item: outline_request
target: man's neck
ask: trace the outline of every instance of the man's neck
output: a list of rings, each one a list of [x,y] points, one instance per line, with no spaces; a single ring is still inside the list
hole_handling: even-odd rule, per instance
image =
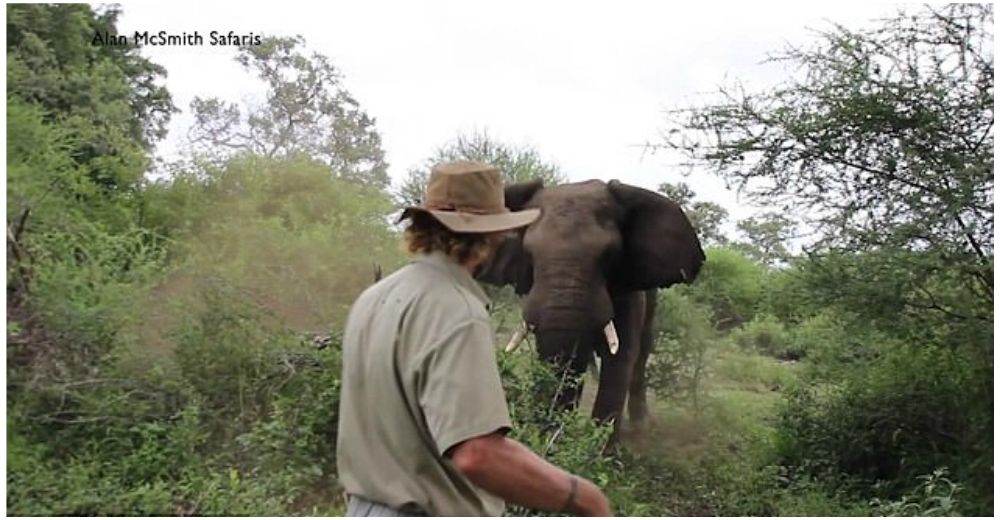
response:
[[[483,262],[481,261],[474,261],[470,259],[464,263],[460,264],[462,268],[469,272],[470,275],[474,277],[478,269]]]

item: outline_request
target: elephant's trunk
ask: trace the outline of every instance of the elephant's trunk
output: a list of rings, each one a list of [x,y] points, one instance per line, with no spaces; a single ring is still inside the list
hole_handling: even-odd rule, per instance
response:
[[[572,275],[564,271],[551,273],[541,270],[535,274],[535,283],[524,302],[525,320],[536,329],[560,331],[583,330],[600,331],[614,315],[611,299],[602,276],[598,276],[582,274]]]
[[[563,410],[574,408],[579,405],[579,401],[582,394],[583,382],[580,377],[586,370],[593,358],[593,352],[592,334],[582,334],[577,331],[556,331],[551,330],[536,330],[535,334],[539,353],[542,359],[554,365],[559,375],[560,385],[556,393],[554,404],[558,409]]]
[[[575,359],[585,352],[589,353],[592,346],[587,334],[581,334],[580,331],[568,330],[536,329],[535,336],[540,357],[544,360],[562,365]]]
[[[525,338],[530,332],[530,326],[526,323],[521,323],[515,330],[504,350],[509,353],[514,351],[521,345]],[[611,354],[613,355],[617,353],[619,345],[619,338],[613,321],[609,321],[603,329],[605,340]]]
[[[559,359],[569,362],[581,356],[590,361],[596,341],[601,341],[602,331],[613,316],[613,305],[606,286],[605,278],[596,261],[590,262],[581,252],[562,252],[557,255],[541,253],[535,257],[534,285],[524,301],[524,318],[534,332],[540,357],[553,361]],[[586,363],[580,362],[580,372],[586,369]]]

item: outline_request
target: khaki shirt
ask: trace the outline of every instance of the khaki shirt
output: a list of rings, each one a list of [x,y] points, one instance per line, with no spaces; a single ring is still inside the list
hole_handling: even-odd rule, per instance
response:
[[[459,473],[444,453],[460,442],[492,432],[510,430],[511,422],[495,359],[495,338],[487,310],[488,298],[464,268],[437,251],[421,257],[363,292],[350,311],[343,339],[343,370],[337,448],[338,475],[347,493],[402,510],[440,516],[501,515],[504,509],[503,500],[480,489]]]

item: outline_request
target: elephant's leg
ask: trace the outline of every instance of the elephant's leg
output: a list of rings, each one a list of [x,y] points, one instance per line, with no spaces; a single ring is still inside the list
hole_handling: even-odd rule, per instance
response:
[[[616,355],[603,360],[601,369],[599,386],[594,406],[593,417],[599,421],[604,422],[614,421],[615,432],[619,431],[623,411],[628,391],[628,384],[633,368],[638,349],[633,349],[621,351]]]
[[[645,305],[643,293],[636,292],[615,300],[615,325],[619,338],[619,351],[615,354],[610,354],[606,347],[602,351],[602,362],[599,387],[593,410],[593,417],[601,422],[614,421],[616,435],[619,429],[634,367],[639,353],[639,334],[643,312]]]
[[[638,426],[643,425],[649,416],[646,392],[646,366],[654,345],[653,327],[656,305],[656,290],[646,291],[646,297],[644,317],[640,339],[640,345],[638,357],[633,371],[628,401],[629,415],[630,421]]]
[[[646,392],[646,381],[645,370],[649,355],[649,351],[640,351],[633,371],[631,385],[628,400],[629,419],[636,427],[640,427],[645,424],[649,414]]]

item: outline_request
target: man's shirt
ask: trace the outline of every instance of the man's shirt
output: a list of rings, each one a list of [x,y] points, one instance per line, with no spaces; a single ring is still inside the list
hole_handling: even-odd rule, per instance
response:
[[[510,428],[511,422],[495,359],[495,341],[485,294],[468,272],[441,252],[426,254],[363,292],[349,313],[343,340],[343,370],[337,448],[338,473],[346,492],[405,511],[417,511],[440,516],[501,515],[504,501],[475,486],[443,455],[452,447],[471,438]]]

